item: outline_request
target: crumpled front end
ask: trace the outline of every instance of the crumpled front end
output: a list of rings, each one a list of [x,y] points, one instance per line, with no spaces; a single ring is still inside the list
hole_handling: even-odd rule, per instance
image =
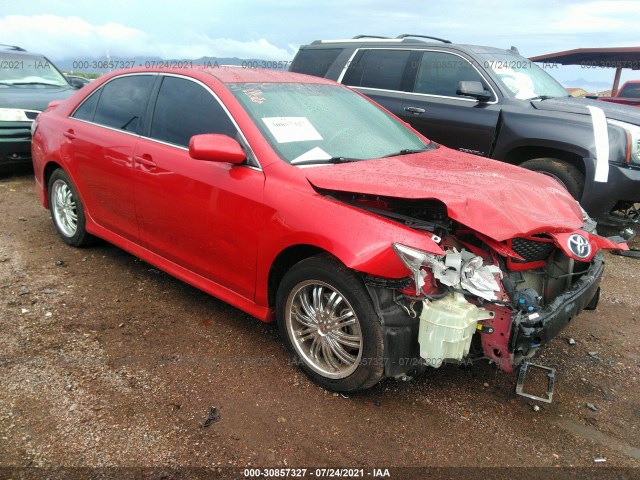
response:
[[[498,241],[468,228],[449,218],[445,206],[438,202],[395,199],[340,193],[335,198],[423,231],[441,248],[440,252],[426,252],[396,242],[393,247],[410,274],[404,283],[367,278],[366,282],[385,329],[387,375],[396,377],[429,367],[437,368],[448,362],[467,362],[485,358],[494,361],[503,371],[511,373],[517,365],[530,358],[573,320],[582,310],[595,308],[599,295],[599,288],[604,266],[601,249],[626,250],[626,244],[613,241],[583,230],[529,234]]]
[[[402,245],[394,245],[397,253],[413,274],[413,284],[402,292],[402,300],[409,303],[408,309],[420,310],[418,339],[420,347],[420,356],[428,366],[437,367],[446,362],[482,357],[494,360],[504,371],[509,372],[524,359],[532,357],[538,348],[546,344],[562,330],[584,308],[595,308],[604,264],[601,254],[594,252],[579,260],[566,253],[570,241],[586,245],[603,243],[586,232],[580,231],[569,236],[565,248],[559,239],[547,236],[514,239],[489,247],[469,231],[442,239],[445,255],[439,256],[414,250]]]

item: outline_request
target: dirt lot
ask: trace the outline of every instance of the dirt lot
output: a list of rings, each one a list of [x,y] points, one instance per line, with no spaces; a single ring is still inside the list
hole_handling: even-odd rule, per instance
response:
[[[499,373],[488,362],[465,368],[449,365],[407,382],[386,380],[366,393],[345,397],[321,390],[289,363],[275,326],[264,324],[103,242],[88,249],[71,249],[58,238],[48,214],[36,201],[32,175],[0,178],[0,467],[99,467],[328,466],[531,466],[640,467],[640,261],[607,255],[607,269],[599,309],[584,313],[539,356],[539,363],[558,369],[554,402],[534,410],[534,402],[514,395],[515,378]],[[221,419],[205,429],[202,425],[211,406],[217,407]]]

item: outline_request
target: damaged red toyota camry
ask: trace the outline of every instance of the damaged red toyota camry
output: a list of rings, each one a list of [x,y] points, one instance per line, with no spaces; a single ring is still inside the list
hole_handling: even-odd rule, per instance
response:
[[[73,246],[84,246],[97,236],[266,322],[276,320],[283,340],[296,362],[313,381],[328,389],[343,392],[369,388],[383,378],[408,375],[452,361],[487,358],[509,373],[557,335],[581,310],[596,307],[603,268],[602,249],[626,249],[625,245],[584,230],[582,209],[554,179],[510,165],[454,151],[435,144],[363,96],[331,81],[292,73],[225,67],[194,69],[134,69],[110,73],[40,115],[34,125],[33,156],[38,195],[64,241]]]

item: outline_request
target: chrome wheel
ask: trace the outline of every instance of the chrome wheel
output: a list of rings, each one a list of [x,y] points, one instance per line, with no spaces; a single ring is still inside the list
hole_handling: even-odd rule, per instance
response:
[[[302,360],[317,373],[327,378],[336,379],[344,378],[352,374],[358,367],[362,357],[363,339],[359,321],[353,308],[342,294],[329,284],[316,280],[306,280],[296,285],[291,291],[287,299],[285,309],[285,323],[288,335],[295,350]]]
[[[76,234],[78,227],[78,215],[77,206],[71,190],[68,184],[60,179],[58,179],[53,183],[51,192],[52,210],[55,222],[63,235],[70,238]]]

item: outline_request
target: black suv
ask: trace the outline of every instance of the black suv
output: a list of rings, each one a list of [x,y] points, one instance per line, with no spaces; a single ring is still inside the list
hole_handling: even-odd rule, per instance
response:
[[[70,84],[60,71],[44,56],[28,52],[17,46],[0,45],[0,172],[7,171],[18,165],[31,165],[31,124],[38,114],[45,109],[50,101],[67,98],[82,85]]]
[[[434,141],[458,150],[501,160],[552,176],[561,182],[567,189],[600,224],[617,226],[639,221],[636,203],[640,201],[640,109],[570,97],[565,89],[541,67],[520,55],[515,47],[508,50],[479,46],[455,44],[439,38],[406,34],[393,38],[360,35],[349,40],[317,41],[300,48],[290,67],[290,71],[324,77],[349,85],[382,105]]]

